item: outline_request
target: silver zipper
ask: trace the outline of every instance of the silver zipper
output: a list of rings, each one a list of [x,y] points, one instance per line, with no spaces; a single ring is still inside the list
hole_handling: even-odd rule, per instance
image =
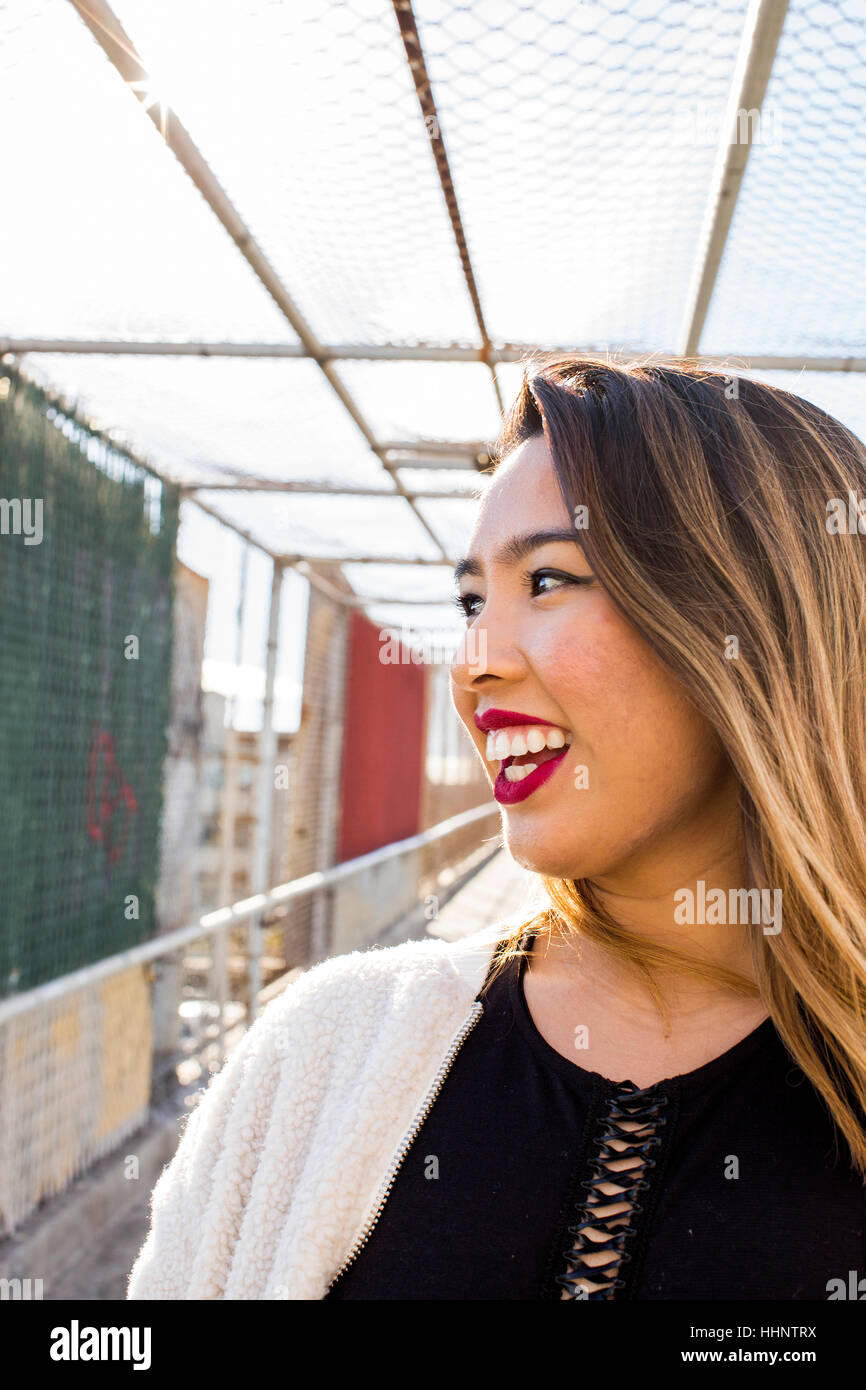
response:
[[[436,1074],[434,1080],[419,1107],[397,1150],[394,1162],[386,1179],[380,1187],[375,1203],[357,1239],[344,1262],[328,1284],[327,1293],[355,1259],[369,1238],[381,1215],[400,1168],[419,1130],[435,1101],[457,1054],[464,1041],[479,1020],[483,1012],[483,1004],[476,1000],[468,1017],[463,1023],[454,1038]]]

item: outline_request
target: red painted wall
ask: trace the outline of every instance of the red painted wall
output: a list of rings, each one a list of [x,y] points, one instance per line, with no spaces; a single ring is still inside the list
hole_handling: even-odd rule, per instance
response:
[[[344,736],[340,804],[339,862],[351,859],[396,840],[413,835],[420,829],[420,811],[425,742],[426,666],[412,663],[405,648],[406,662],[385,664],[379,658],[385,644],[379,638],[379,629],[358,613],[351,613],[348,643],[348,664],[344,713]],[[387,650],[393,651],[397,644],[393,641]]]

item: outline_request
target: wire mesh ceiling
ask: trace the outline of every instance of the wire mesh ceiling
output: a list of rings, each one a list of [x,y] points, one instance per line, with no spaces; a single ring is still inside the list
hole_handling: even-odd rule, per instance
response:
[[[446,597],[450,564],[466,544],[489,445],[519,382],[526,348],[561,346],[610,355],[703,355],[797,390],[866,435],[866,0],[599,0],[291,0],[0,0],[0,93],[7,216],[0,220],[0,349],[156,470],[275,556],[342,558],[357,592],[387,591],[391,563],[420,562],[419,603]]]

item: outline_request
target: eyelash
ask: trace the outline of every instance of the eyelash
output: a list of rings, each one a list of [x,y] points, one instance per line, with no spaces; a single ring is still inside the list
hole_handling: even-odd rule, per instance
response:
[[[555,569],[546,568],[529,571],[524,571],[521,577],[523,583],[531,589],[535,580],[540,576],[548,576],[561,580],[564,584],[579,587],[584,587],[594,582],[594,576],[574,576]],[[466,619],[478,616],[467,611],[466,604],[472,600],[479,599],[479,595],[469,593],[452,596],[452,601]],[[556,590],[547,590],[547,594]]]

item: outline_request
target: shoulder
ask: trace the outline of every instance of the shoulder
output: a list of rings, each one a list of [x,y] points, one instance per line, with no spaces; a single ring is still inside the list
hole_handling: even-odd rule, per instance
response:
[[[509,929],[499,923],[453,942],[437,938],[408,941],[392,947],[360,950],[326,959],[304,972],[271,1001],[251,1026],[207,1089],[235,1096],[252,1089],[258,1106],[283,1093],[303,1094],[307,1088],[321,1089],[341,1076],[348,1077],[373,1057],[404,1055],[407,1048],[435,1047],[465,1016],[482,985],[496,944]]]
[[[353,1013],[390,1012],[406,1001],[439,995],[465,998],[467,1007],[483,983],[495,947],[512,928],[499,922],[454,941],[431,937],[382,948],[376,946],[331,957],[306,970],[269,1004],[258,1021],[279,1028],[291,1015],[318,1016],[324,1021],[346,1018],[346,1009]]]

